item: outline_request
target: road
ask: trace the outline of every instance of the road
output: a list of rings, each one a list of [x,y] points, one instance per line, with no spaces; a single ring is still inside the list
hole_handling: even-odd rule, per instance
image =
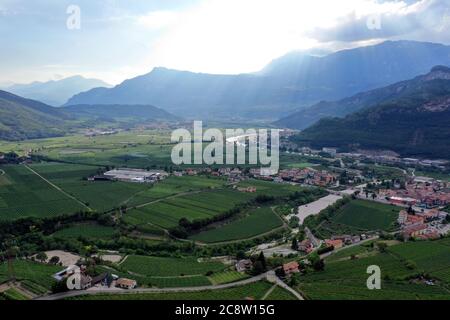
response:
[[[106,294],[125,294],[148,293],[159,293],[182,292],[191,292],[226,289],[245,285],[257,282],[266,279],[277,284],[290,292],[301,300],[304,300],[300,294],[276,277],[273,271],[270,271],[263,274],[236,282],[227,284],[206,286],[194,287],[168,288],[161,289],[153,288],[146,288],[126,290],[120,289],[97,289],[93,288],[89,290],[77,291],[70,291],[37,298],[36,300],[59,300],[67,298],[87,295]]]

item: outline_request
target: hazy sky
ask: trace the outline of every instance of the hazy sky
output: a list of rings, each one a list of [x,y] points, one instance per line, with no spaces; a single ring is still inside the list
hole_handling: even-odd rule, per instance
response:
[[[117,84],[127,78],[146,73],[156,66],[200,72],[217,73],[237,73],[257,71],[273,59],[293,50],[308,50],[320,52],[369,44],[388,39],[404,39],[450,43],[450,0],[256,0],[7,0],[0,0],[0,84],[12,82],[23,83],[56,79],[78,74],[88,77],[98,78],[113,84]],[[80,29],[70,30],[67,26],[67,9],[71,4],[80,7]]]

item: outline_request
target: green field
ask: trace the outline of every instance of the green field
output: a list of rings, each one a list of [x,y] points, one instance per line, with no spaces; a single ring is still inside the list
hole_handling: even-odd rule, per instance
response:
[[[289,195],[297,191],[305,190],[298,186],[282,183],[276,183],[267,181],[259,180],[247,180],[239,183],[237,187],[244,187],[242,188],[251,187],[256,187],[256,194],[263,194],[272,196],[277,197],[284,197]]]
[[[181,218],[186,218],[191,221],[197,219],[203,219],[212,217],[218,214],[223,213],[233,208],[238,204],[246,202],[254,197],[254,195],[243,193],[229,189],[217,191],[208,191],[181,196],[164,200],[136,209],[131,210],[125,215],[124,220],[129,223],[142,225],[149,224],[158,226],[165,229],[171,228],[177,226]]]
[[[332,221],[341,224],[347,225],[361,229],[370,230],[382,230],[389,231],[394,228],[394,223],[398,216],[399,208],[392,206],[374,202],[373,201],[357,200],[353,200],[338,210],[338,212],[333,216]]]
[[[1,176],[0,193],[0,220],[13,220],[28,217],[51,217],[59,215],[73,213],[84,208],[81,204],[56,189],[23,165],[10,165],[6,166],[1,166],[1,170],[6,173]]]
[[[213,275],[209,276],[210,281],[215,285],[229,283],[234,282],[245,279],[250,277],[248,274],[242,273],[235,271],[223,271],[225,272],[214,273]]]
[[[4,300],[29,300],[29,298],[25,296],[20,292],[17,290],[13,288],[11,288],[7,290],[1,293],[0,292],[0,296],[4,298]]]
[[[243,300],[249,298],[260,300],[264,295],[272,286],[270,283],[262,281],[242,286],[225,289],[211,290],[192,292],[157,293],[125,294],[104,294],[80,296],[70,299],[74,300]]]
[[[156,257],[131,255],[126,258],[124,262],[120,265],[122,269],[124,269],[137,275],[157,277],[155,276],[164,277],[174,277],[192,275],[205,275],[208,271],[218,272],[224,270],[225,266],[219,262],[199,262],[194,258],[174,258]]]
[[[269,232],[274,229],[281,227],[283,223],[279,217],[268,207],[263,207],[251,211],[244,217],[237,220],[234,220],[227,224],[207,231],[202,232],[191,237],[191,239],[202,242],[209,243],[221,242],[249,238],[265,233]]]
[[[273,290],[265,299],[266,300],[272,301],[281,300],[299,300],[293,294],[282,288],[277,285]]]
[[[114,228],[110,227],[93,224],[77,224],[66,228],[59,230],[52,235],[53,237],[66,238],[70,239],[71,238],[76,238],[81,237],[95,239],[111,239],[116,232]]]
[[[357,252],[361,257],[355,260],[343,259],[327,259],[324,272],[310,272],[302,276],[298,288],[309,299],[394,299],[402,300],[431,299],[450,299],[449,291],[450,279],[443,275],[448,274],[450,263],[449,249],[448,242],[442,241],[435,241],[431,242],[414,242],[390,246],[387,253],[371,252],[368,256],[364,254],[368,249]],[[381,290],[368,290],[366,284],[368,274],[366,273],[367,267],[373,265],[380,266],[382,279]],[[414,282],[408,279],[424,272],[442,281],[435,286],[431,286],[418,282]],[[411,269],[406,266],[408,260],[416,264],[417,268]]]
[[[57,272],[62,270],[60,266],[48,265],[30,261],[24,260],[14,260],[13,265],[16,281],[22,281],[29,282],[33,283],[36,288],[44,288],[48,290],[50,289],[52,284],[54,281],[51,276]],[[8,268],[7,263],[0,263],[0,283],[7,281],[9,279]]]
[[[98,181],[94,182],[82,180],[83,178],[95,174],[99,167],[81,165],[54,163],[40,163],[32,165],[32,168],[44,177],[74,197],[87,205],[91,208],[100,212],[107,211],[119,206],[137,193],[149,189],[151,186],[147,184],[131,183],[104,181]]]

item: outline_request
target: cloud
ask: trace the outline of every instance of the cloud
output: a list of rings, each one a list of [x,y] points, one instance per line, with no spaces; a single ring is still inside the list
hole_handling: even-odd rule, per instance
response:
[[[162,29],[174,25],[179,17],[178,13],[174,11],[153,11],[145,15],[139,16],[136,19],[137,24],[145,27],[151,29]]]
[[[395,38],[408,35],[412,37],[417,36],[421,33],[425,33],[429,34],[439,32],[448,27],[450,18],[445,18],[445,12],[448,11],[448,7],[450,0],[422,0],[413,3],[399,2],[386,2],[374,7],[372,11],[363,13],[352,12],[338,20],[335,26],[331,28],[324,28],[318,27],[313,29],[308,32],[309,36],[321,42],[337,41],[348,42]]]

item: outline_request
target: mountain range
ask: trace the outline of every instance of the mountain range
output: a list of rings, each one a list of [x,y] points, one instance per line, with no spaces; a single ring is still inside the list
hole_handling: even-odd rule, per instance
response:
[[[99,106],[81,105],[62,108],[56,108],[34,100],[24,98],[5,91],[0,91],[0,140],[18,140],[51,137],[64,135],[72,131],[85,127],[92,127],[100,124],[104,124],[118,126],[122,124],[139,123],[148,123],[148,121],[173,121],[179,118],[157,107],[145,105],[141,106],[131,105],[103,105]]]
[[[450,65],[450,46],[439,44],[408,41],[388,41],[376,45],[340,51],[321,57],[300,53],[292,53],[273,61],[261,71],[253,74],[227,75],[213,75],[157,68],[147,74],[128,80],[113,88],[96,88],[76,95],[69,99],[66,105],[81,104],[146,104],[155,105],[180,116],[199,119],[278,119],[305,107],[323,100],[338,100],[362,92],[405,80],[426,72],[436,65]]]
[[[100,80],[94,79],[88,79],[81,76],[75,76],[55,81],[54,80],[46,82],[35,82],[28,84],[16,84],[6,87],[5,90],[7,91],[23,97],[40,101],[51,106],[61,106],[71,97],[77,93],[85,91],[98,87],[110,87],[110,85]]]
[[[336,147],[343,151],[348,151],[360,149],[385,150],[395,151],[404,156],[439,158],[450,159],[450,153],[450,82],[450,68],[443,66],[436,66],[428,74],[361,95],[365,97],[370,97],[370,101],[377,102],[343,118],[326,118],[321,120],[292,138],[296,143],[316,148],[327,147]]]

